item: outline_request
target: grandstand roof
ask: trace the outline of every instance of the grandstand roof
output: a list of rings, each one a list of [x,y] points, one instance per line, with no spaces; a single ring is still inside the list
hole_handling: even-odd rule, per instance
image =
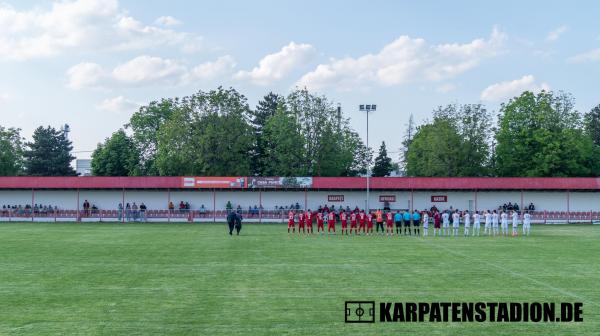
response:
[[[461,178],[405,177],[374,177],[370,179],[370,189],[389,190],[600,190],[600,178]],[[193,189],[201,189],[204,187],[185,187],[183,181],[184,177],[0,177],[0,189]],[[341,190],[358,189],[366,189],[366,177],[313,177],[311,189]],[[225,177],[221,178],[207,177],[209,181],[238,179],[241,177]],[[246,186],[234,186],[219,189],[246,189]],[[211,184],[206,184],[205,189],[212,189]]]

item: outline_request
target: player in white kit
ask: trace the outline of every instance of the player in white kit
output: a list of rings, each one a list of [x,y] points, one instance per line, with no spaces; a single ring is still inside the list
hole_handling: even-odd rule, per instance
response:
[[[423,236],[428,236],[428,232],[429,216],[428,212],[425,210],[423,213],[422,219],[423,225]]]
[[[492,214],[488,211],[490,210],[486,210],[485,215],[484,213],[485,223],[484,233],[487,235],[491,235],[492,233],[491,223],[492,221]]]
[[[512,214],[512,235],[515,236],[517,235],[518,225],[518,215],[517,211],[513,211]]]
[[[504,236],[508,235],[508,215],[506,212],[502,211],[500,216],[501,218],[501,223],[502,233]]]
[[[492,228],[493,234],[494,236],[498,234],[499,234],[498,223],[499,225],[499,216],[495,209],[494,211],[493,209],[492,218]]]
[[[471,217],[470,219],[470,214],[468,210],[465,210],[463,217],[464,223],[464,236],[467,237],[469,236],[470,225]]]
[[[453,236],[457,236],[460,223],[460,215],[457,209],[453,214],[452,216],[453,222]]]
[[[473,236],[475,236],[477,234],[478,237],[480,233],[480,215],[478,211],[476,211],[473,215],[473,223],[474,221],[473,228]]]
[[[530,234],[531,220],[531,216],[527,211],[524,215],[523,222],[523,229],[522,227],[523,233],[524,235],[528,235]]]
[[[449,235],[449,214],[446,210],[442,215],[443,231],[444,235],[447,236]]]

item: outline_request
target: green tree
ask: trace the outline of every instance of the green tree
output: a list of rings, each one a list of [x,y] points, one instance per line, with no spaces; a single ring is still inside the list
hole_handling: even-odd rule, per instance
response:
[[[280,103],[275,114],[269,118],[264,128],[264,132],[262,135],[262,143],[264,146],[264,151],[260,157],[263,175],[272,176],[302,176],[306,175],[306,167],[305,163],[306,157],[304,152],[305,148],[304,139],[300,131],[300,126],[297,122],[296,118],[286,110],[284,104]]]
[[[268,145],[263,141],[263,133],[269,119],[275,115],[279,106],[285,107],[285,98],[272,92],[270,92],[259,101],[255,110],[251,112],[251,124],[253,128],[255,139],[255,147],[252,152],[252,172],[256,175],[260,175],[265,176],[273,173],[268,173],[264,164],[266,162],[262,159],[268,149]]]
[[[173,99],[169,98],[151,102],[148,105],[140,107],[131,117],[129,122],[124,127],[131,128],[133,140],[139,154],[139,165],[138,169],[142,175],[158,175],[159,171],[155,164],[158,147],[158,134],[161,127],[170,118],[173,113],[178,110],[181,103],[178,98]]]
[[[10,128],[5,128],[0,125],[0,176],[12,176],[21,175],[23,172],[23,139],[20,134],[20,129]]]
[[[380,177],[389,176],[392,171],[393,166],[392,165],[392,160],[388,157],[385,142],[383,141],[379,149],[378,155],[375,160],[372,172],[372,176],[376,177]]]
[[[410,114],[408,122],[406,125],[406,130],[401,144],[402,144],[400,151],[400,166],[403,171],[406,171],[407,159],[407,155],[408,151],[416,132],[416,126],[414,121],[413,114]]]
[[[585,121],[585,126],[587,131],[590,135],[593,141],[596,146],[600,146],[600,104],[593,108],[586,114],[584,119]]]
[[[160,175],[246,176],[251,174],[251,151],[254,146],[254,139],[251,127],[248,122],[250,110],[245,97],[233,89],[220,88],[207,92],[200,91],[193,95],[182,99],[177,109],[166,122],[161,125],[158,134],[158,149],[156,155],[156,166]]]
[[[34,176],[72,176],[77,174],[71,166],[71,162],[76,158],[71,155],[72,147],[71,141],[67,139],[63,131],[59,131],[49,126],[45,128],[40,126],[34,132],[33,137],[33,141],[26,144],[25,157],[25,168],[27,175]]]
[[[593,176],[598,173],[596,166],[597,151],[594,147],[592,139],[584,130],[582,117],[574,108],[574,100],[572,96],[561,92],[557,93],[543,91],[537,95],[530,92],[525,92],[520,96],[512,99],[501,106],[496,136],[495,163],[497,174],[501,176],[556,176],[560,177],[575,176]]]
[[[426,124],[418,127],[407,154],[406,161],[406,176],[445,177],[459,176],[461,164],[459,156],[461,150],[462,140],[454,124],[446,118],[436,118],[432,123]]]
[[[92,155],[92,159],[91,163],[93,175],[100,176],[118,176],[139,175],[139,155],[136,147],[132,139],[126,135],[125,131],[121,129],[112,134],[110,138],[105,139],[104,143],[100,143]]]

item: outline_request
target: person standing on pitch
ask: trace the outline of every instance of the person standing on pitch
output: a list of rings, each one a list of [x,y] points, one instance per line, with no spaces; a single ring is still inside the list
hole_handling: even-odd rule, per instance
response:
[[[517,211],[513,211],[512,214],[512,235],[515,236],[517,235],[518,229],[518,215]]]
[[[377,224],[376,231],[378,235],[379,235],[384,233],[383,220],[383,214],[381,210],[382,209],[378,209],[375,214],[376,218],[376,226]],[[380,231],[380,227],[381,229],[381,234]]]
[[[498,223],[499,225],[499,216],[495,209],[494,211],[493,209],[492,218],[492,225],[493,235],[495,236],[499,234]]]
[[[389,235],[393,235],[393,215],[391,211],[389,209],[386,213],[386,234]]]
[[[322,211],[319,211],[316,216],[317,218],[317,232],[321,234],[324,234],[324,216]]]
[[[480,233],[480,216],[479,211],[476,211],[473,215],[474,226],[473,229],[473,236],[475,236],[477,234],[478,237]]]
[[[427,210],[426,210],[424,211],[423,212],[422,220],[423,222],[423,234],[424,236],[428,236],[429,215],[429,214]]]
[[[339,216],[340,216],[341,226],[342,226],[341,233],[343,236],[344,232],[348,235],[349,234],[348,231],[347,219],[347,215],[344,209],[342,209]]]
[[[488,209],[487,211],[486,209],[484,216],[485,218],[485,222],[484,233],[487,235],[492,235],[492,216]]]
[[[300,235],[300,230],[302,230],[302,233],[306,233],[305,228],[305,220],[304,213],[301,211],[299,211],[298,218],[298,232]]]
[[[227,221],[229,229],[229,233],[231,236],[234,229],[236,219],[236,215],[234,211],[229,210],[227,216]]]
[[[288,234],[290,233],[290,229],[291,229],[291,233],[295,233],[294,215],[294,213],[291,209],[288,214]]]
[[[419,212],[415,209],[412,216],[414,232],[417,237],[421,236],[420,235],[420,224],[421,216]]]
[[[333,234],[335,234],[335,222],[336,220],[334,211],[332,211],[328,213],[328,234],[332,233],[331,232],[331,230],[333,230]]]
[[[460,223],[460,215],[458,210],[455,210],[455,211],[452,216],[453,231],[453,235],[455,238],[458,234],[459,227]]]
[[[371,234],[372,236],[373,232],[373,228],[374,214],[370,212],[367,215],[367,235]]]
[[[500,215],[501,221],[502,235],[507,236],[508,234],[508,215],[506,212],[502,211]]]
[[[407,209],[403,214],[404,233],[406,235],[412,235],[411,232],[410,221],[411,223],[411,217],[412,217],[409,211]]]
[[[433,215],[434,225],[434,237],[437,235],[441,235],[441,217],[440,213],[436,210],[435,210]]]
[[[243,218],[241,213],[235,213],[235,224],[236,234],[239,235],[242,228],[242,222]]]
[[[445,210],[441,216],[442,217],[443,227],[443,234],[444,236],[448,236],[450,235],[449,228],[450,225],[449,220],[450,214],[449,216],[448,210]]]
[[[523,229],[523,234],[528,236],[530,234],[531,220],[531,216],[529,212],[526,212],[524,215],[523,222],[523,226],[522,231]]]
[[[358,234],[357,221],[357,215],[355,211],[352,211],[350,215],[350,235],[354,229],[354,235]]]
[[[402,216],[398,210],[394,215],[395,226],[397,235],[401,235],[402,231]]]
[[[309,208],[306,212],[305,217],[307,232],[310,236],[313,232],[313,215],[310,209]]]
[[[465,210],[463,217],[464,221],[464,236],[467,237],[469,236],[470,225],[470,221],[471,219],[470,214],[468,210]]]

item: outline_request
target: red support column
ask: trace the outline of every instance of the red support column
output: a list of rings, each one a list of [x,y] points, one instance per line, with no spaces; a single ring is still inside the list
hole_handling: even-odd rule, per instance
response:
[[[77,204],[76,208],[77,212],[76,217],[76,221],[79,222],[80,220],[80,191],[81,190],[77,189]]]
[[[567,190],[567,223],[570,223],[570,190]]]
[[[125,223],[125,214],[126,210],[125,203],[125,190],[126,189],[122,188],[122,208],[123,206],[122,216],[121,221],[122,219],[122,223]]]
[[[213,191],[213,222],[216,222],[216,192],[214,188]]]
[[[33,188],[32,188],[31,205],[31,220],[34,221],[34,209],[35,193]]]
[[[168,217],[168,222],[172,221],[171,220],[171,208],[170,210],[169,206],[171,203],[171,192],[169,187],[168,192],[168,201],[167,203],[168,207],[167,205]]]
[[[262,223],[262,193],[262,189],[259,189],[259,223]]]

